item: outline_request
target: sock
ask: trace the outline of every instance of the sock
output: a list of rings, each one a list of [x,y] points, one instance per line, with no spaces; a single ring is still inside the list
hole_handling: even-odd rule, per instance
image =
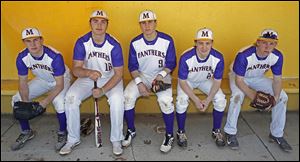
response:
[[[169,114],[161,113],[163,114],[163,118],[165,123],[166,128],[166,132],[167,134],[171,134],[173,137],[173,131],[174,117],[174,112],[173,112]]]
[[[132,130],[130,131],[135,131],[134,120],[135,113],[135,109],[133,108],[129,110],[125,110],[124,115],[124,117],[126,121],[128,129]]]
[[[177,123],[178,127],[178,131],[182,131],[184,134],[185,130],[185,126],[186,114],[186,110],[185,112],[180,114],[181,113],[176,112]]]
[[[30,128],[29,121],[27,120],[19,120],[19,121],[21,128],[22,132],[24,132],[30,130]]]
[[[222,128],[221,127],[222,121],[222,119],[224,112],[220,112],[214,109],[213,110],[213,130],[218,129]]]
[[[59,127],[60,125],[59,131],[61,132],[65,132],[67,127],[66,120],[66,116],[65,112],[61,113],[56,113],[58,121],[59,121]]]

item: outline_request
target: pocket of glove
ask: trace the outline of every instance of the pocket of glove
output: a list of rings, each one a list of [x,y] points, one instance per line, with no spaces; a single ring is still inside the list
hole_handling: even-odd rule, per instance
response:
[[[262,92],[263,91],[257,91],[255,98],[250,104],[250,106],[257,109],[264,110],[269,109],[275,106],[276,104],[275,98],[270,94]]]
[[[46,109],[41,106],[38,102],[25,102],[19,101],[14,104],[13,111],[14,117],[19,120],[29,120],[35,118],[35,117],[40,115],[44,113]]]
[[[83,118],[85,119],[81,119],[80,123],[81,125],[80,130],[81,134],[85,135],[84,136],[88,135],[94,130],[94,126],[91,119],[89,118]]]
[[[163,91],[169,88],[171,88],[171,84],[165,83],[163,81],[159,80],[155,80],[152,82],[152,86],[151,91],[155,93]]]

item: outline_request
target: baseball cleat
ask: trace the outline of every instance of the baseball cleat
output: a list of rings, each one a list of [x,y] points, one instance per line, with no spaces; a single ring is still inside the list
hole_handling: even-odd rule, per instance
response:
[[[123,147],[127,147],[131,144],[132,140],[136,135],[136,132],[129,129],[128,129],[124,140],[122,140],[122,145]]]
[[[276,137],[271,134],[269,134],[270,142],[276,142],[283,151],[288,152],[292,150],[292,148],[288,143],[283,137]]]
[[[182,131],[177,131],[177,135],[176,133],[177,137],[177,144],[181,147],[187,147],[187,138],[184,132]]]
[[[25,143],[33,138],[34,138],[34,137],[36,133],[36,132],[32,130],[30,130],[22,132],[16,140],[16,141],[11,147],[11,148],[13,151],[21,149],[23,146],[24,148]]]
[[[232,135],[225,133],[226,139],[227,144],[231,149],[236,150],[239,148],[239,144],[237,139],[236,136],[237,135]]]
[[[169,134],[167,134],[166,133],[165,138],[162,145],[161,144],[160,151],[161,151],[165,153],[166,153],[170,151],[172,147],[174,139],[173,135]]]
[[[80,141],[79,141],[75,143],[73,143],[67,142],[61,149],[59,153],[59,154],[64,155],[71,153],[74,147],[80,144]]]
[[[58,151],[66,144],[67,140],[67,132],[66,131],[62,132],[59,132],[58,130],[57,134],[57,138],[58,136],[57,141],[57,142],[55,146],[55,150]]]
[[[123,152],[122,145],[121,147],[121,142],[119,141],[115,141],[117,142],[112,142],[113,148],[113,154],[118,156],[122,154]]]
[[[225,141],[220,129],[216,129],[212,131],[212,136],[215,141],[217,146],[223,146],[221,147],[225,146]]]

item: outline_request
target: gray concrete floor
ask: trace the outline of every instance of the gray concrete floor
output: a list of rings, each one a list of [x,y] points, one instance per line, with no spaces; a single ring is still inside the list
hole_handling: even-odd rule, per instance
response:
[[[113,156],[111,144],[109,141],[110,123],[109,114],[102,114],[103,134],[103,147],[97,149],[94,144],[94,133],[85,137],[81,136],[81,144],[74,149],[71,154],[63,156],[54,151],[54,145],[56,141],[56,130],[58,126],[56,116],[54,115],[44,115],[30,121],[32,128],[37,131],[36,137],[30,141],[19,151],[11,151],[10,146],[19,135],[19,124],[12,117],[12,115],[4,114],[1,115],[1,160],[8,161],[18,160],[25,161],[60,161],[62,160],[67,161],[71,160],[76,161],[92,160],[103,161],[107,160],[112,161],[136,160],[137,161],[143,160],[168,161],[183,161],[187,160],[198,161],[212,161],[216,160],[229,161],[245,161],[299,161],[299,112],[288,112],[284,136],[294,149],[288,153],[282,151],[277,144],[269,142],[268,137],[271,117],[270,113],[252,112],[241,112],[238,124],[238,138],[240,145],[240,150],[232,150],[228,147],[218,148],[211,137],[212,117],[212,113],[206,113],[188,114],[186,122],[186,134],[188,138],[188,146],[185,150],[180,148],[175,141],[171,152],[164,154],[160,152],[159,148],[163,139],[164,133],[156,130],[163,126],[163,120],[160,114],[149,114],[145,115],[141,114],[136,115],[136,122],[137,135],[130,147],[124,149],[124,153],[120,156]],[[90,117],[93,119],[93,114],[82,114],[82,117]],[[174,125],[174,133],[177,129],[177,124],[175,120]],[[223,119],[223,125],[226,121],[226,113]],[[124,125],[124,133],[126,126]]]

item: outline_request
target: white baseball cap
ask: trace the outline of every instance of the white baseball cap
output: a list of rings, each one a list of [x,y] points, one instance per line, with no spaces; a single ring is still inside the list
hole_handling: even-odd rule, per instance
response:
[[[278,39],[278,34],[275,30],[271,29],[264,29],[261,33],[258,39],[258,40],[262,40],[277,41]]]
[[[22,32],[22,39],[30,38],[35,37],[42,37],[42,36],[38,29],[36,28],[32,28],[31,27],[24,29]]]
[[[107,15],[105,11],[101,10],[97,10],[95,11],[90,15],[90,19],[93,18],[98,17],[99,18],[103,18],[107,20],[109,20]]]
[[[210,29],[206,28],[202,28],[198,30],[196,34],[195,40],[213,40],[213,33]]]
[[[141,12],[139,18],[139,22],[148,21],[152,20],[156,20],[156,14],[154,12],[149,10],[144,10],[146,11]]]

